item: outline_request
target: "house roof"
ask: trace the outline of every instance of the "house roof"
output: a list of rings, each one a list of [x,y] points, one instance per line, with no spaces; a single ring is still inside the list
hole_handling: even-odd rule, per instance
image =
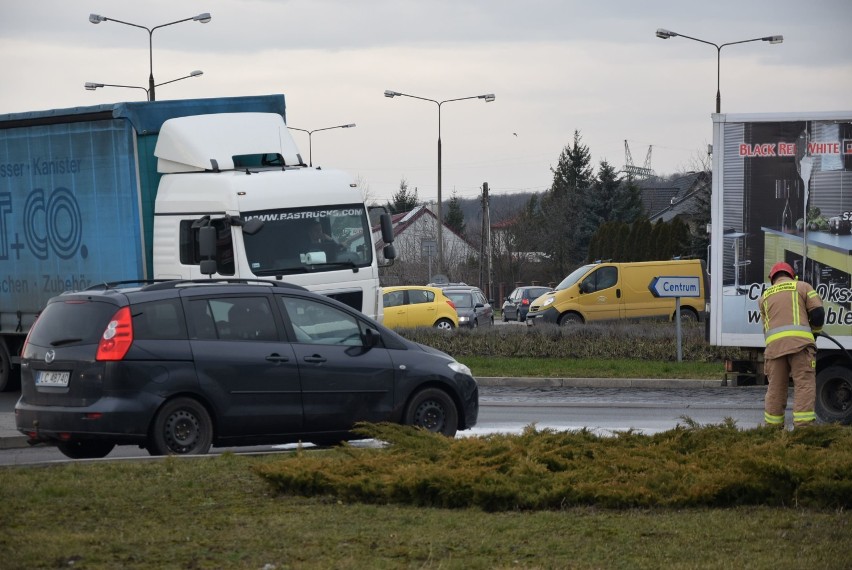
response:
[[[421,205],[410,211],[391,215],[394,237],[398,236],[408,228],[412,226],[416,221],[424,216],[428,216],[437,221],[437,217],[433,211],[427,206]],[[385,246],[385,242],[381,237],[381,228],[379,224],[372,227],[372,232],[377,235],[375,240],[377,251]],[[443,223],[443,230],[451,233],[463,242],[468,243],[466,239],[451,228]]]
[[[704,188],[709,181],[709,175],[705,172],[691,172],[682,176],[670,179],[651,178],[636,182],[642,190],[642,200],[650,221],[654,222],[660,219],[668,221],[680,214],[691,214],[692,200],[696,192]]]

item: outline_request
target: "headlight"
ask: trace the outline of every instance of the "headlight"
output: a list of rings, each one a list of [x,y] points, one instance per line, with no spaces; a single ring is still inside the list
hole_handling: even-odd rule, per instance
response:
[[[546,307],[553,303],[555,299],[554,297],[549,297],[549,298],[545,300],[542,306],[545,307]]]
[[[469,376],[473,376],[469,367],[456,361],[451,362],[447,364],[454,372],[468,375]]]
[[[459,319],[460,322],[465,322],[469,320],[470,318],[471,317],[464,316],[460,316]]]

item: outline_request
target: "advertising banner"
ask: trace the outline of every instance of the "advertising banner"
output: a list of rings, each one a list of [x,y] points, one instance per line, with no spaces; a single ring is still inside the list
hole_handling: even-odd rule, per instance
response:
[[[140,204],[132,129],[127,121],[119,120],[101,120],[0,129],[0,325],[3,331],[13,331],[18,325],[17,311],[21,311],[24,328],[28,326],[50,297],[68,290],[80,290],[100,282],[139,278],[143,276],[144,259],[140,234]]]
[[[758,303],[763,291],[768,285],[768,271],[775,262],[784,261],[794,268],[799,278],[812,284],[826,304],[826,332],[852,347],[852,166],[852,122],[848,119],[738,121],[727,115],[725,121],[716,122],[714,144],[720,154],[714,161],[713,274],[714,314],[711,319],[711,336],[716,344],[736,346],[763,346],[763,332]]]

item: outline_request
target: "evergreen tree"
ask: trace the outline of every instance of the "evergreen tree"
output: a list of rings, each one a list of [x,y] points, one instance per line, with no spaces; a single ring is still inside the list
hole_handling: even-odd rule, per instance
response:
[[[608,222],[614,220],[621,219],[616,216],[618,204],[621,182],[615,169],[606,160],[602,160],[599,166],[598,173],[593,183],[593,190],[590,201],[590,208],[594,215],[598,223]]]
[[[556,168],[552,169],[553,179],[551,189],[542,202],[541,231],[541,249],[551,261],[554,278],[561,278],[587,257],[589,241],[596,225],[594,215],[589,206],[589,194],[593,173],[589,164],[591,159],[589,148],[582,144],[579,131],[575,131],[573,145],[566,146],[560,155]]]
[[[449,202],[446,214],[444,218],[445,225],[459,235],[463,236],[466,228],[464,216],[460,202],[455,191],[454,192]]]
[[[676,256],[681,257],[690,256],[691,250],[692,237],[690,233],[689,226],[678,218],[674,218],[671,223],[670,249],[672,258]]]
[[[672,258],[671,249],[671,227],[660,219],[653,225],[650,243],[651,244],[650,251],[645,252],[645,260],[666,260]]]
[[[389,211],[394,214],[411,211],[418,205],[418,192],[416,187],[413,191],[410,191],[406,180],[403,177],[400,182],[400,187],[398,191],[392,195],[391,199],[386,206]]]
[[[631,224],[646,214],[642,200],[642,192],[640,187],[628,178],[620,182],[613,204],[613,211],[610,219],[620,220],[625,222]]]

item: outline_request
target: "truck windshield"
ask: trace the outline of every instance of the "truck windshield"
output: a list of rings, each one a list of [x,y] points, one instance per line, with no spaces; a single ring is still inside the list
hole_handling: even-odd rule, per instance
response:
[[[258,276],[338,270],[344,268],[368,267],[372,264],[373,250],[370,227],[364,204],[349,204],[348,205],[318,206],[306,208],[244,212],[242,217],[245,221],[257,219],[263,222],[262,229],[253,235],[244,235],[246,254],[251,271]]]
[[[584,276],[595,264],[590,264],[588,265],[582,266],[577,269],[570,274],[561,282],[557,286],[554,290],[563,290],[568,288],[578,282],[580,278]]]

